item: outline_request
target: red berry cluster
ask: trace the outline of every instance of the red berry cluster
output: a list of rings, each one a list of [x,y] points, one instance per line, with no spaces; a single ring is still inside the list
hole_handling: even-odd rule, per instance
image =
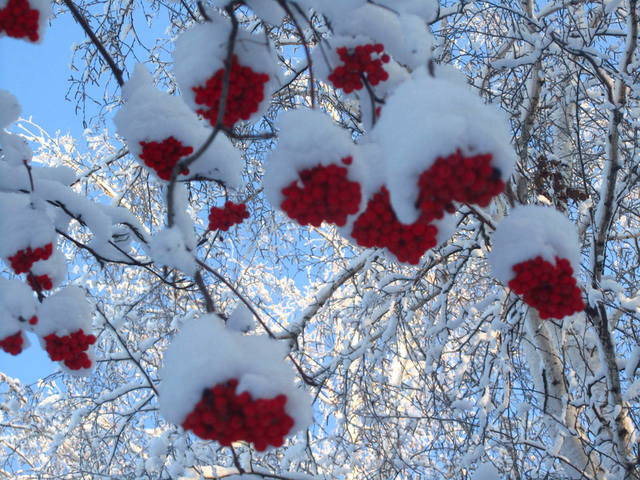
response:
[[[520,263],[512,267],[516,275],[509,283],[509,287],[516,293],[523,296],[524,301],[539,311],[540,318],[544,319],[551,318],[561,318],[585,310],[585,305],[573,274],[573,270],[568,260],[557,257],[555,266],[539,256],[533,259]]]
[[[13,335],[0,339],[0,348],[6,352],[12,355],[17,355],[22,352],[24,339],[20,330],[19,332]]]
[[[43,247],[36,248],[34,251],[29,247],[20,251],[8,258],[12,268],[16,274],[27,273],[35,262],[48,259],[51,255],[53,251],[53,246],[50,242]]]
[[[343,64],[335,68],[328,78],[336,88],[341,88],[348,94],[355,90],[361,90],[364,86],[363,80],[365,79],[370,85],[375,86],[379,83],[385,81],[389,78],[389,74],[383,69],[383,63],[388,63],[390,59],[389,55],[384,54],[384,44],[366,44],[357,46],[353,49],[348,49],[344,47],[337,48],[336,50]]]
[[[445,210],[452,214],[455,210],[452,202],[476,204],[485,208],[493,198],[504,190],[505,185],[501,178],[501,172],[491,165],[492,155],[488,154],[464,157],[459,150],[450,156],[437,158],[434,164],[420,176],[419,181],[420,194],[418,203],[420,208],[429,220],[442,217]]]
[[[232,60],[228,91],[222,125],[230,128],[240,120],[248,120],[253,113],[257,112],[260,104],[264,99],[264,88],[269,79],[269,74],[255,72],[249,67],[243,66],[238,63],[238,57],[234,55]],[[200,109],[196,111],[210,121],[211,125],[215,126],[217,121],[219,103],[223,88],[225,69],[221,68],[209,79],[204,86],[191,87],[195,93],[195,104],[208,106],[208,109]]]
[[[359,183],[348,180],[347,175],[347,169],[336,164],[325,166],[320,165],[298,172],[303,184],[302,189],[296,180],[281,190],[284,197],[281,207],[288,216],[302,225],[312,225],[317,227],[324,221],[344,227],[348,215],[357,213],[361,199],[361,189]],[[352,161],[352,157],[346,157],[341,161],[348,166]]]
[[[408,225],[399,222],[391,206],[389,193],[385,186],[368,201],[366,209],[354,223],[351,234],[358,244],[365,247],[385,247],[395,255],[399,261],[417,265],[421,257],[426,251],[436,245],[437,228],[433,225],[432,226],[423,214],[415,223]]]
[[[90,359],[86,352],[90,346],[95,343],[96,338],[93,334],[86,335],[82,329],[80,329],[72,333],[61,337],[53,333],[44,337],[46,344],[46,349],[52,361],[63,361],[66,366],[72,370],[76,370],[90,368],[92,364]]]
[[[27,282],[32,289],[37,292],[41,292],[45,290],[51,290],[53,287],[53,283],[50,277],[46,274],[37,276],[30,272],[27,276]]]
[[[231,226],[242,223],[244,219],[249,218],[249,213],[244,203],[236,204],[230,201],[227,201],[223,208],[211,207],[209,215],[209,230],[217,230],[228,231]]]
[[[171,136],[160,142],[147,142],[141,141],[142,152],[140,156],[146,166],[152,168],[161,179],[168,181],[171,179],[172,170],[181,158],[190,155],[193,151],[193,147],[189,146],[185,146],[178,140]],[[188,174],[189,170],[185,168],[180,173],[184,175]]]
[[[231,379],[225,383],[220,383],[209,389],[205,389],[199,402],[186,418],[182,425],[185,430],[192,430],[194,434],[203,439],[218,441],[222,446],[227,446],[236,441],[244,441],[253,443],[257,451],[263,451],[269,446],[280,447],[284,442],[284,438],[294,425],[294,420],[284,411],[287,400],[287,395],[279,395],[270,399],[255,399],[247,392],[236,394],[237,379]]]
[[[18,38],[27,38],[34,42],[39,40],[38,26],[40,13],[38,10],[30,8],[29,0],[9,0],[4,9],[0,9],[0,32],[4,31],[9,37]]]

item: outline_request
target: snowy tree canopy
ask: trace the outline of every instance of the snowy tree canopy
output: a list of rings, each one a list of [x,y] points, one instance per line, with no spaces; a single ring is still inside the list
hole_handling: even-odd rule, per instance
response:
[[[73,42],[68,91],[82,117],[84,138],[44,131],[8,85],[0,85],[0,258],[0,476],[14,478],[298,480],[493,479],[640,479],[640,291],[640,156],[640,63],[637,0],[578,1],[330,0],[131,0],[0,0],[0,43],[8,48],[20,41],[44,49],[55,23],[71,17],[84,35]],[[25,358],[38,348],[47,354],[55,373],[29,385],[3,372],[2,358]]]

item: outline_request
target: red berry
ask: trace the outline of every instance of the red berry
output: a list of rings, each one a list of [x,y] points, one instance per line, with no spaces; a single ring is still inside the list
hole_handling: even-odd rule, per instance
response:
[[[28,0],[9,0],[4,8],[0,10],[0,32],[4,31],[9,37],[18,38],[27,38],[34,42],[39,40],[38,26],[39,22],[40,12],[35,9],[31,9]]]
[[[249,214],[244,203],[238,204],[228,201],[227,201],[223,208],[211,207],[209,217],[209,230],[217,230],[228,231],[231,226],[242,223],[244,219],[249,218]]]
[[[442,218],[444,211],[455,211],[452,202],[476,204],[483,207],[487,206],[492,199],[504,190],[505,185],[501,178],[500,171],[491,165],[492,155],[488,154],[465,157],[459,150],[447,157],[438,157],[432,166],[421,174],[419,181],[420,192],[418,205],[428,219]]]
[[[30,272],[27,276],[27,282],[32,289],[37,292],[41,292],[47,290],[51,290],[53,287],[53,283],[50,277],[46,274],[37,276]]]
[[[258,109],[265,96],[264,88],[270,77],[266,74],[253,71],[250,67],[243,66],[238,63],[238,59],[235,54],[232,58],[231,71],[229,77],[229,86],[222,124],[230,129],[238,120],[248,120]],[[216,126],[219,104],[223,86],[225,70],[223,67],[217,71],[206,82],[204,86],[191,87],[195,94],[195,103],[209,107],[196,110],[199,114],[208,119],[212,126]]]
[[[385,47],[381,44],[367,44],[365,45],[359,45],[349,50],[345,47],[339,47],[336,50],[343,64],[336,67],[331,73],[328,78],[335,88],[341,88],[348,94],[355,90],[360,90],[364,87],[363,78],[373,86],[383,81],[385,81],[390,77],[383,67],[383,63],[387,63],[391,60],[387,54],[383,54]]]
[[[51,255],[53,251],[53,246],[50,242],[43,247],[36,248],[34,251],[29,247],[25,249],[18,251],[14,255],[9,257],[8,259],[12,268],[16,274],[27,273],[35,262],[48,259]]]
[[[537,309],[541,319],[554,318],[562,318],[584,310],[585,305],[582,299],[580,290],[577,286],[576,280],[573,276],[573,270],[568,260],[557,257],[554,265],[539,256],[534,259],[522,262],[512,267],[516,275],[509,283],[509,287],[516,293],[522,296],[525,303]]]
[[[44,337],[46,349],[52,361],[63,361],[65,365],[72,370],[76,370],[90,368],[92,364],[91,360],[86,352],[96,341],[96,337],[92,334],[86,335],[82,329],[80,329],[72,333],[61,337],[53,333]]]
[[[183,146],[183,144],[172,136],[171,136],[160,142],[147,142],[141,141],[142,152],[139,157],[144,161],[145,165],[153,169],[160,178],[167,181],[171,179],[172,170],[181,158],[190,155],[193,151],[193,147],[189,146]],[[189,169],[183,169],[180,173],[187,176]]]
[[[284,197],[281,207],[289,217],[295,220],[300,224],[318,226],[324,221],[341,226],[345,225],[348,215],[357,213],[361,199],[361,189],[359,183],[348,180],[346,168],[335,164],[325,166],[321,165],[299,172],[299,176],[303,184],[301,188],[296,180],[281,190]],[[352,163],[352,156],[341,159],[342,164],[348,165]]]
[[[6,352],[12,355],[17,355],[22,352],[24,340],[21,331],[17,332],[17,333],[0,340],[0,348]]]
[[[237,379],[231,379],[224,383],[220,383],[210,388],[205,389],[200,400],[185,419],[182,425],[185,430],[190,430],[201,439],[218,441],[221,445],[228,446],[237,441],[244,441],[253,443],[257,451],[265,450],[269,445],[279,447],[284,443],[284,438],[294,425],[294,420],[284,411],[288,399],[284,394],[268,399],[264,398],[254,399],[247,391],[237,395],[236,390],[238,383]]]
[[[358,244],[365,247],[381,247],[386,248],[397,257],[399,261],[417,265],[420,259],[425,252],[436,245],[437,228],[430,223],[426,215],[422,214],[416,222],[410,225],[400,223],[391,207],[389,193],[385,186],[368,201],[367,207],[354,223],[351,234]]]

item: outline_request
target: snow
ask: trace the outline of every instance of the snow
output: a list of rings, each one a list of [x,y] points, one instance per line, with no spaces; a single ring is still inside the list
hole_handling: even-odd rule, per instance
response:
[[[68,335],[80,329],[86,334],[91,333],[92,319],[92,310],[84,292],[80,287],[73,286],[69,286],[45,298],[39,306],[37,312],[38,322],[33,328],[34,332],[43,338],[53,333],[59,336]]]
[[[298,172],[320,165],[326,166],[332,164],[343,166],[341,159],[350,156],[354,157],[356,148],[348,133],[336,125],[329,116],[318,110],[298,109],[282,113],[279,122],[279,141],[275,150],[268,159],[263,184],[266,197],[275,208],[279,208],[283,200],[282,189],[295,181],[299,181]],[[357,167],[354,162],[348,169],[348,178],[352,181],[364,182],[365,178],[365,172]]]
[[[32,151],[25,140],[18,135],[0,131],[0,157],[9,165],[22,165],[24,160],[30,161],[32,157]]]
[[[24,328],[28,320],[36,314],[36,302],[31,288],[24,283],[18,280],[0,278],[0,340],[16,333]]]
[[[568,259],[575,273],[580,269],[580,245],[575,225],[565,216],[553,208],[529,205],[514,208],[506,218],[501,221],[493,235],[493,246],[488,258],[493,270],[494,276],[506,285],[514,276],[513,266],[539,256],[553,264],[556,257]]]
[[[21,111],[20,104],[15,96],[6,90],[0,89],[0,129],[6,128],[8,126],[19,118]]]
[[[178,227],[175,226],[158,232],[152,239],[150,245],[150,255],[157,264],[177,269],[188,275],[194,275],[197,268],[193,253],[190,252],[182,232]]]
[[[235,378],[239,381],[237,392],[248,391],[254,398],[272,398],[280,394],[286,395],[288,399],[284,411],[294,419],[295,424],[290,433],[301,430],[311,423],[311,398],[306,392],[295,385],[296,374],[284,359],[287,353],[286,345],[263,336],[246,336],[225,327],[221,318],[215,315],[205,315],[184,325],[165,352],[163,366],[159,374],[161,382],[158,388],[160,413],[169,422],[180,425],[199,400],[204,389]]]
[[[386,52],[392,56],[396,61],[412,69],[426,64],[429,58],[433,42],[432,38],[423,20],[416,16],[409,13],[398,15],[388,9],[372,4],[365,4],[351,11],[346,15],[342,14],[335,17],[333,27],[337,36],[348,36],[355,37],[361,35],[368,37],[375,43],[383,43]]]
[[[0,230],[3,234],[2,242],[0,242],[0,257],[6,258],[13,255],[20,250],[30,247],[34,249],[55,242],[55,231],[51,220],[45,212],[32,208],[30,204],[30,196],[25,194],[7,193],[0,193]]]
[[[264,21],[273,25],[279,25],[286,14],[285,10],[273,0],[245,0],[245,2],[254,13]]]
[[[515,162],[515,157],[510,141],[508,124],[505,115],[495,107],[486,104],[465,85],[452,81],[449,75],[444,78],[430,76],[424,68],[414,72],[412,79],[404,83],[389,97],[371,134],[373,141],[379,143],[385,161],[387,182],[392,206],[399,220],[404,223],[413,223],[418,217],[420,212],[415,206],[418,195],[418,179],[422,172],[430,168],[438,157],[445,157],[459,150],[466,156],[488,153],[493,155],[492,164],[500,170],[504,181],[510,176]]]
[[[143,64],[137,64],[133,74],[123,88],[124,106],[119,110],[114,119],[118,133],[126,139],[130,152],[137,157],[143,152],[140,142],[160,142],[172,136],[186,146],[193,147],[194,154],[205,142],[212,131],[184,102],[181,98],[156,89],[151,75]],[[189,176],[203,176],[220,181],[231,187],[236,187],[240,185],[243,164],[240,154],[223,134],[218,134],[212,144],[202,156],[189,167]]]
[[[480,464],[476,470],[473,474],[470,480],[498,480],[500,477],[498,470],[494,466],[489,463],[483,463],[485,464]]]
[[[251,311],[243,302],[239,302],[237,306],[227,320],[227,327],[232,330],[244,333],[251,331],[255,328],[255,322]]]
[[[53,288],[57,287],[67,277],[67,268],[64,255],[55,248],[52,254],[47,260],[42,260],[35,262],[32,266],[31,271],[35,276],[46,275],[51,279]]]
[[[209,15],[212,21],[196,25],[180,35],[175,43],[175,49],[173,53],[175,75],[184,101],[195,111],[201,107],[195,103],[195,94],[193,87],[205,85],[207,80],[215,74],[218,70],[223,69],[228,52],[228,43],[231,30],[231,25],[228,19],[210,11]],[[234,53],[237,57],[240,65],[250,67],[254,72],[269,74],[269,80],[265,86],[264,99],[260,104],[257,112],[252,115],[249,121],[253,121],[265,113],[270,103],[271,96],[282,82],[274,47],[265,40],[265,36],[253,35],[240,28],[235,42]]]

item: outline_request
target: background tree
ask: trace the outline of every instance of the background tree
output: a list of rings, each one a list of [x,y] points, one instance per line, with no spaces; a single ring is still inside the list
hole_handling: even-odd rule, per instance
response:
[[[83,286],[95,305],[96,370],[83,379],[60,372],[29,386],[4,376],[0,399],[0,471],[9,478],[219,478],[335,479],[444,478],[537,478],[638,478],[638,410],[640,350],[638,279],[640,220],[638,141],[638,9],[636,1],[441,1],[424,22],[435,38],[433,65],[455,65],[482,99],[500,106],[510,119],[517,163],[503,193],[486,208],[459,204],[455,234],[445,243],[428,251],[417,266],[402,265],[379,249],[359,249],[332,226],[301,227],[273,209],[263,193],[262,180],[269,153],[278,143],[277,121],[282,111],[316,104],[358,140],[368,131],[365,108],[317,76],[308,52],[331,41],[333,8],[347,16],[351,4],[366,3],[393,11],[393,2],[332,2],[307,12],[305,2],[269,1],[269,12],[279,5],[287,15],[278,24],[265,17],[259,2],[215,2],[221,12],[272,43],[287,79],[273,96],[268,110],[257,122],[219,129],[243,154],[242,188],[235,194],[216,181],[191,180],[162,183],[129,152],[123,140],[104,128],[123,101],[121,88],[138,62],[145,62],[160,89],[177,92],[172,61],[173,37],[214,12],[206,2],[68,1],[53,3],[53,23],[62,15],[73,15],[88,35],[75,45],[70,92],[95,135],[88,137],[89,151],[63,149],[69,138],[48,136],[29,125],[25,137],[35,147],[34,165],[64,165],[74,170],[73,191],[129,211],[114,219],[113,236],[98,249],[90,218],[61,201],[53,205],[75,219],[58,243],[71,265],[68,282]],[[158,412],[158,375],[168,343],[187,321],[210,310],[228,318],[240,303],[250,305],[258,333],[269,332],[290,347],[289,360],[313,398],[314,423],[280,448],[262,454],[241,443],[231,448],[197,438],[164,421]],[[525,204],[550,205],[577,225],[582,265],[577,273],[586,305],[585,313],[547,321],[495,278],[486,260],[497,224],[516,207]],[[197,267],[193,275],[159,264],[148,255],[148,244],[171,220],[167,212],[176,184],[198,228]],[[230,199],[246,202],[252,217],[228,232],[206,232],[206,209]],[[15,191],[16,186],[4,178],[0,190]],[[403,2],[428,7],[430,2]]]

